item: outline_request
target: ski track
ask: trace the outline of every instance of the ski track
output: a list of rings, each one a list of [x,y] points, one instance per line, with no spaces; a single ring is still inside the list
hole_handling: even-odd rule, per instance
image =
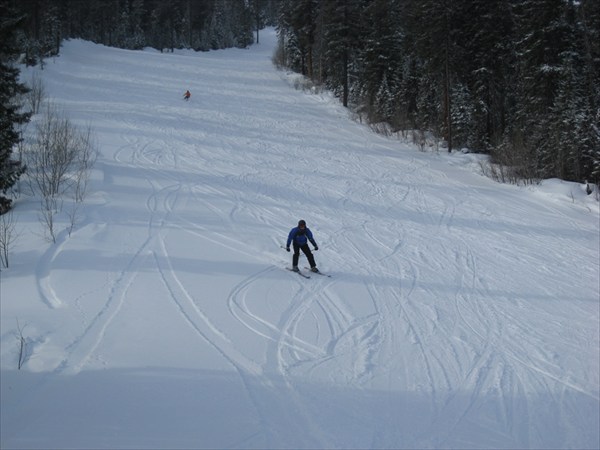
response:
[[[121,271],[111,287],[106,303],[99,313],[93,317],[80,336],[65,348],[66,356],[57,367],[57,371],[72,374],[78,373],[85,365],[101,342],[111,323],[119,312],[123,304],[126,300],[127,292],[134,281],[143,262],[148,257],[147,250],[150,239],[149,237],[138,250],[125,268]]]

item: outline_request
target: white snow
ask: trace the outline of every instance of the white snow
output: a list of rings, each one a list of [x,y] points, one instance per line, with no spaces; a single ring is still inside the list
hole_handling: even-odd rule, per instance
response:
[[[71,236],[67,217],[59,216],[57,243],[48,243],[38,216],[39,201],[23,194],[16,202],[19,236],[11,250],[10,267],[1,273],[1,448],[600,448],[599,203],[578,184],[551,180],[530,188],[499,184],[479,174],[478,159],[474,154],[422,152],[398,139],[375,135],[329,96],[293,89],[295,75],[276,70],[270,62],[276,39],[272,30],[262,33],[259,46],[206,53],[126,51],[73,40],[40,73],[49,96],[77,126],[92,125],[100,152],[87,199]],[[306,220],[321,248],[315,254],[320,269],[333,277],[313,275],[308,281],[286,270],[292,256],[279,247],[300,218]],[[18,322],[27,344],[25,365],[18,371]],[[188,103],[181,98],[187,88],[193,95]]]

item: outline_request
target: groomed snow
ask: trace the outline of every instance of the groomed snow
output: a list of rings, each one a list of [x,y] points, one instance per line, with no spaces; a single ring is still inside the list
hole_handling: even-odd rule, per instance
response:
[[[9,268],[1,272],[1,448],[600,448],[599,202],[579,184],[550,180],[536,187],[503,186],[479,174],[478,157],[462,153],[422,152],[398,139],[374,134],[329,96],[293,89],[295,75],[276,70],[270,61],[277,37],[268,29],[250,50],[235,49],[205,53],[119,50],[73,39],[40,73],[49,98],[78,126],[92,125],[100,152],[87,199],[69,236],[67,211],[59,216],[57,243],[48,243],[39,220],[39,201],[24,194],[15,201],[19,235],[12,248]],[[297,220],[305,218],[321,248],[315,254],[320,270],[333,276],[304,279],[288,271],[292,256],[280,248]],[[18,371],[18,322],[27,344],[25,365]],[[181,98],[187,88],[193,95],[188,103]],[[23,69],[26,82],[34,69]]]

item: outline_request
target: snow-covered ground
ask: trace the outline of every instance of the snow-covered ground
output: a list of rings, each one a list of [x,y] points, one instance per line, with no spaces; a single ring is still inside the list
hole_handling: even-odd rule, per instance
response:
[[[132,52],[71,40],[41,73],[48,95],[77,126],[92,125],[100,152],[86,203],[70,236],[66,214],[59,217],[57,243],[48,243],[38,216],[39,201],[23,195],[15,202],[19,236],[12,249],[9,269],[1,272],[1,448],[599,448],[599,434],[599,207],[581,185],[553,180],[532,188],[502,185],[480,175],[475,155],[420,152],[413,146],[372,133],[329,96],[293,89],[294,75],[276,70],[270,61],[276,38],[269,30],[253,48],[203,53]],[[292,256],[280,247],[299,219],[306,220],[321,248],[315,254],[319,268],[332,277],[314,275],[308,280],[286,270]],[[26,343],[24,367],[17,371],[20,327]],[[181,100],[186,88],[193,93],[189,103]]]

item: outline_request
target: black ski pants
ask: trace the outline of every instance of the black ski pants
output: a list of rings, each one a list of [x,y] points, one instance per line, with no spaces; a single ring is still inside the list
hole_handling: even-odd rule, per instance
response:
[[[293,265],[295,268],[298,264],[300,253],[300,249],[305,254],[309,263],[311,268],[316,267],[316,263],[315,262],[314,257],[307,243],[301,246],[294,242],[293,245],[294,252],[293,255]]]

